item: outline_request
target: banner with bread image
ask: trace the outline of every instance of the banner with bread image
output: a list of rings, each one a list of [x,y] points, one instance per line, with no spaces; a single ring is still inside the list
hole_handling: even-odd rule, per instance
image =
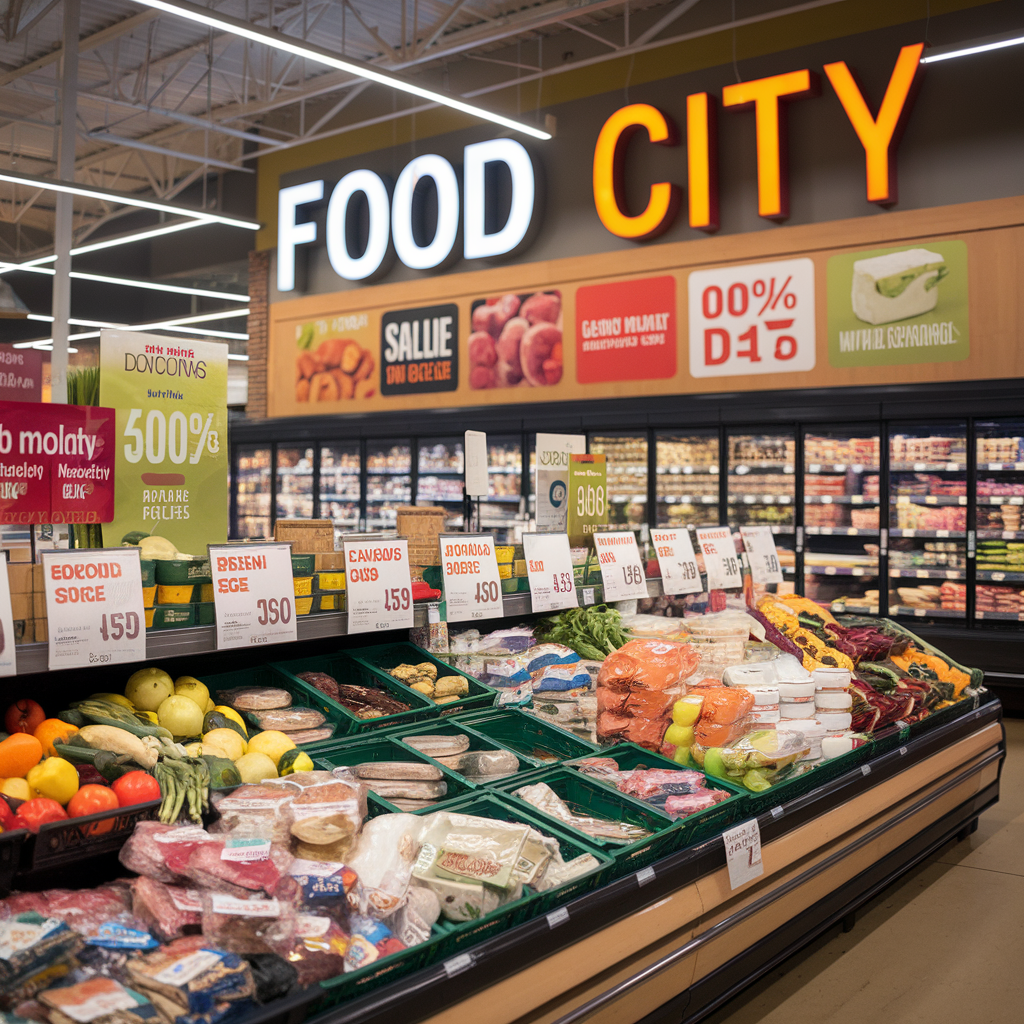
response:
[[[364,313],[301,324],[296,327],[295,378],[295,401],[302,403],[318,403],[343,401],[373,397],[377,390],[376,377],[377,365],[370,340],[360,338],[369,321]]]

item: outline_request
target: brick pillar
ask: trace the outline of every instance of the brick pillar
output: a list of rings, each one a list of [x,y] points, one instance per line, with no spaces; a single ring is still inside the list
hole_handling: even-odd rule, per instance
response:
[[[245,416],[250,419],[263,419],[267,417],[267,369],[268,351],[270,250],[249,252],[249,277],[248,356],[248,397]]]

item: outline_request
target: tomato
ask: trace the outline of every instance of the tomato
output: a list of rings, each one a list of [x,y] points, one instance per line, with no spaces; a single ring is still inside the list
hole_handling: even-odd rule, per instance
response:
[[[41,825],[68,819],[68,814],[57,801],[44,797],[36,797],[23,802],[18,809],[16,820],[25,823],[18,827],[25,827],[34,833],[38,832]]]
[[[73,818],[89,815],[100,812],[116,810],[119,806],[118,798],[109,787],[91,784],[87,784],[79,789],[67,805],[68,816]],[[95,835],[110,831],[114,823],[114,816],[92,823],[82,829],[84,835]]]
[[[161,799],[161,793],[160,786],[156,779],[145,771],[137,770],[128,773],[115,780],[112,784],[112,789],[117,798],[120,808]]]
[[[30,699],[23,699],[17,701],[8,708],[5,715],[4,723],[7,732],[12,734],[20,732],[32,734],[46,719],[45,713],[38,703]]]
[[[6,800],[0,797],[0,830],[4,831],[8,831],[14,828],[14,812]]]

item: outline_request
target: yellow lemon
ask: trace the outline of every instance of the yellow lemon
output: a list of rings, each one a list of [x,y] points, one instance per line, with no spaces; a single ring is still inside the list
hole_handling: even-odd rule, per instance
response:
[[[266,779],[278,777],[274,761],[265,754],[257,752],[250,752],[237,759],[234,763],[243,783],[256,783]]]
[[[228,728],[212,729],[203,735],[202,739],[203,753],[221,756],[233,761],[243,756],[247,751],[246,741],[235,730]]]
[[[174,694],[174,683],[168,673],[154,666],[150,666],[136,671],[129,679],[126,685],[125,696],[136,709],[143,711],[157,711],[163,701]]]
[[[282,756],[287,751],[293,749],[296,745],[286,734],[275,730],[266,730],[253,735],[250,739],[248,745],[248,751],[262,753],[270,757],[276,767]]]
[[[183,676],[174,681],[174,695],[186,696],[195,702],[201,711],[205,714],[210,697],[208,689],[200,680],[190,676]]]

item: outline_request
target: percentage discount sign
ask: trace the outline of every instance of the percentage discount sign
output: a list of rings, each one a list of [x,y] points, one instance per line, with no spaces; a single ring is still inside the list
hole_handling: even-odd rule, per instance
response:
[[[709,377],[808,371],[815,367],[814,261],[804,258],[791,260],[718,268],[691,273],[688,280],[690,359],[690,372],[695,377]]]

